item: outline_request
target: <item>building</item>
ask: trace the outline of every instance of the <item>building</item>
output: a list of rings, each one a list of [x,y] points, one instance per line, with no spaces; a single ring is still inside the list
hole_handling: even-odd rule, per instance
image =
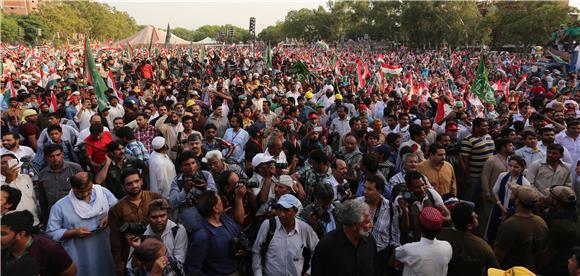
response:
[[[0,0],[0,6],[3,13],[8,14],[15,14],[26,15],[30,13],[38,10],[39,6],[42,2],[45,2],[49,0]]]

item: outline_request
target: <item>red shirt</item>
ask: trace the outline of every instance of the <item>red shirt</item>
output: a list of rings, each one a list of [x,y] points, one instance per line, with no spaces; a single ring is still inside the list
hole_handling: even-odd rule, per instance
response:
[[[89,135],[84,141],[86,142],[86,152],[87,156],[90,156],[93,162],[101,164],[105,162],[106,160],[105,154],[108,152],[106,147],[112,140],[112,135],[108,132],[103,132],[99,140],[93,140],[93,136]]]
[[[149,64],[145,64],[141,69],[141,73],[143,77],[143,78],[148,79],[152,79],[153,77],[153,67]]]

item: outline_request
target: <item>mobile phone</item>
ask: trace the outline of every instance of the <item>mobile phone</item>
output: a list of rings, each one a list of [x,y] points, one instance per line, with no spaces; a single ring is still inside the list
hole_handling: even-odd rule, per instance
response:
[[[11,159],[7,161],[7,164],[9,168],[11,168],[17,165],[18,164],[18,160],[16,159]]]

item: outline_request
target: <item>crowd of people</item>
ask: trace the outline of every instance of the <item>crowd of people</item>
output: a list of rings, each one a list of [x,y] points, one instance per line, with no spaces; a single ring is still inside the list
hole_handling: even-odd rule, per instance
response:
[[[99,73],[109,88],[102,94],[87,75],[84,49],[73,47],[28,47],[2,45],[2,127],[0,211],[2,275],[455,275],[497,275],[506,270],[532,275],[580,275],[580,223],[577,210],[580,175],[580,76],[562,69],[543,68],[537,54],[442,49],[420,50],[403,47],[392,48],[376,43],[359,42],[332,45],[327,49],[318,44],[269,47],[257,52],[245,46],[188,48],[135,48],[130,51],[100,46],[94,54]],[[479,98],[471,87],[483,56],[494,93],[492,100]]]

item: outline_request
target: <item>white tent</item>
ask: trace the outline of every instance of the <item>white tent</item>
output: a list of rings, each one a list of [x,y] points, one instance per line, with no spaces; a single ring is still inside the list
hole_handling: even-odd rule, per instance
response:
[[[114,46],[121,45],[125,45],[128,41],[132,46],[137,45],[149,45],[152,36],[154,32],[157,34],[157,40],[155,44],[160,45],[165,45],[166,32],[165,30],[157,29],[157,30],[152,26],[146,26],[146,27],[129,37],[125,39],[117,41],[113,43]],[[190,42],[181,38],[177,37],[175,34],[171,34],[170,41],[170,45],[189,45]]]
[[[209,37],[207,37],[199,41],[193,43],[200,44],[216,44],[219,42],[217,41],[216,40]]]

